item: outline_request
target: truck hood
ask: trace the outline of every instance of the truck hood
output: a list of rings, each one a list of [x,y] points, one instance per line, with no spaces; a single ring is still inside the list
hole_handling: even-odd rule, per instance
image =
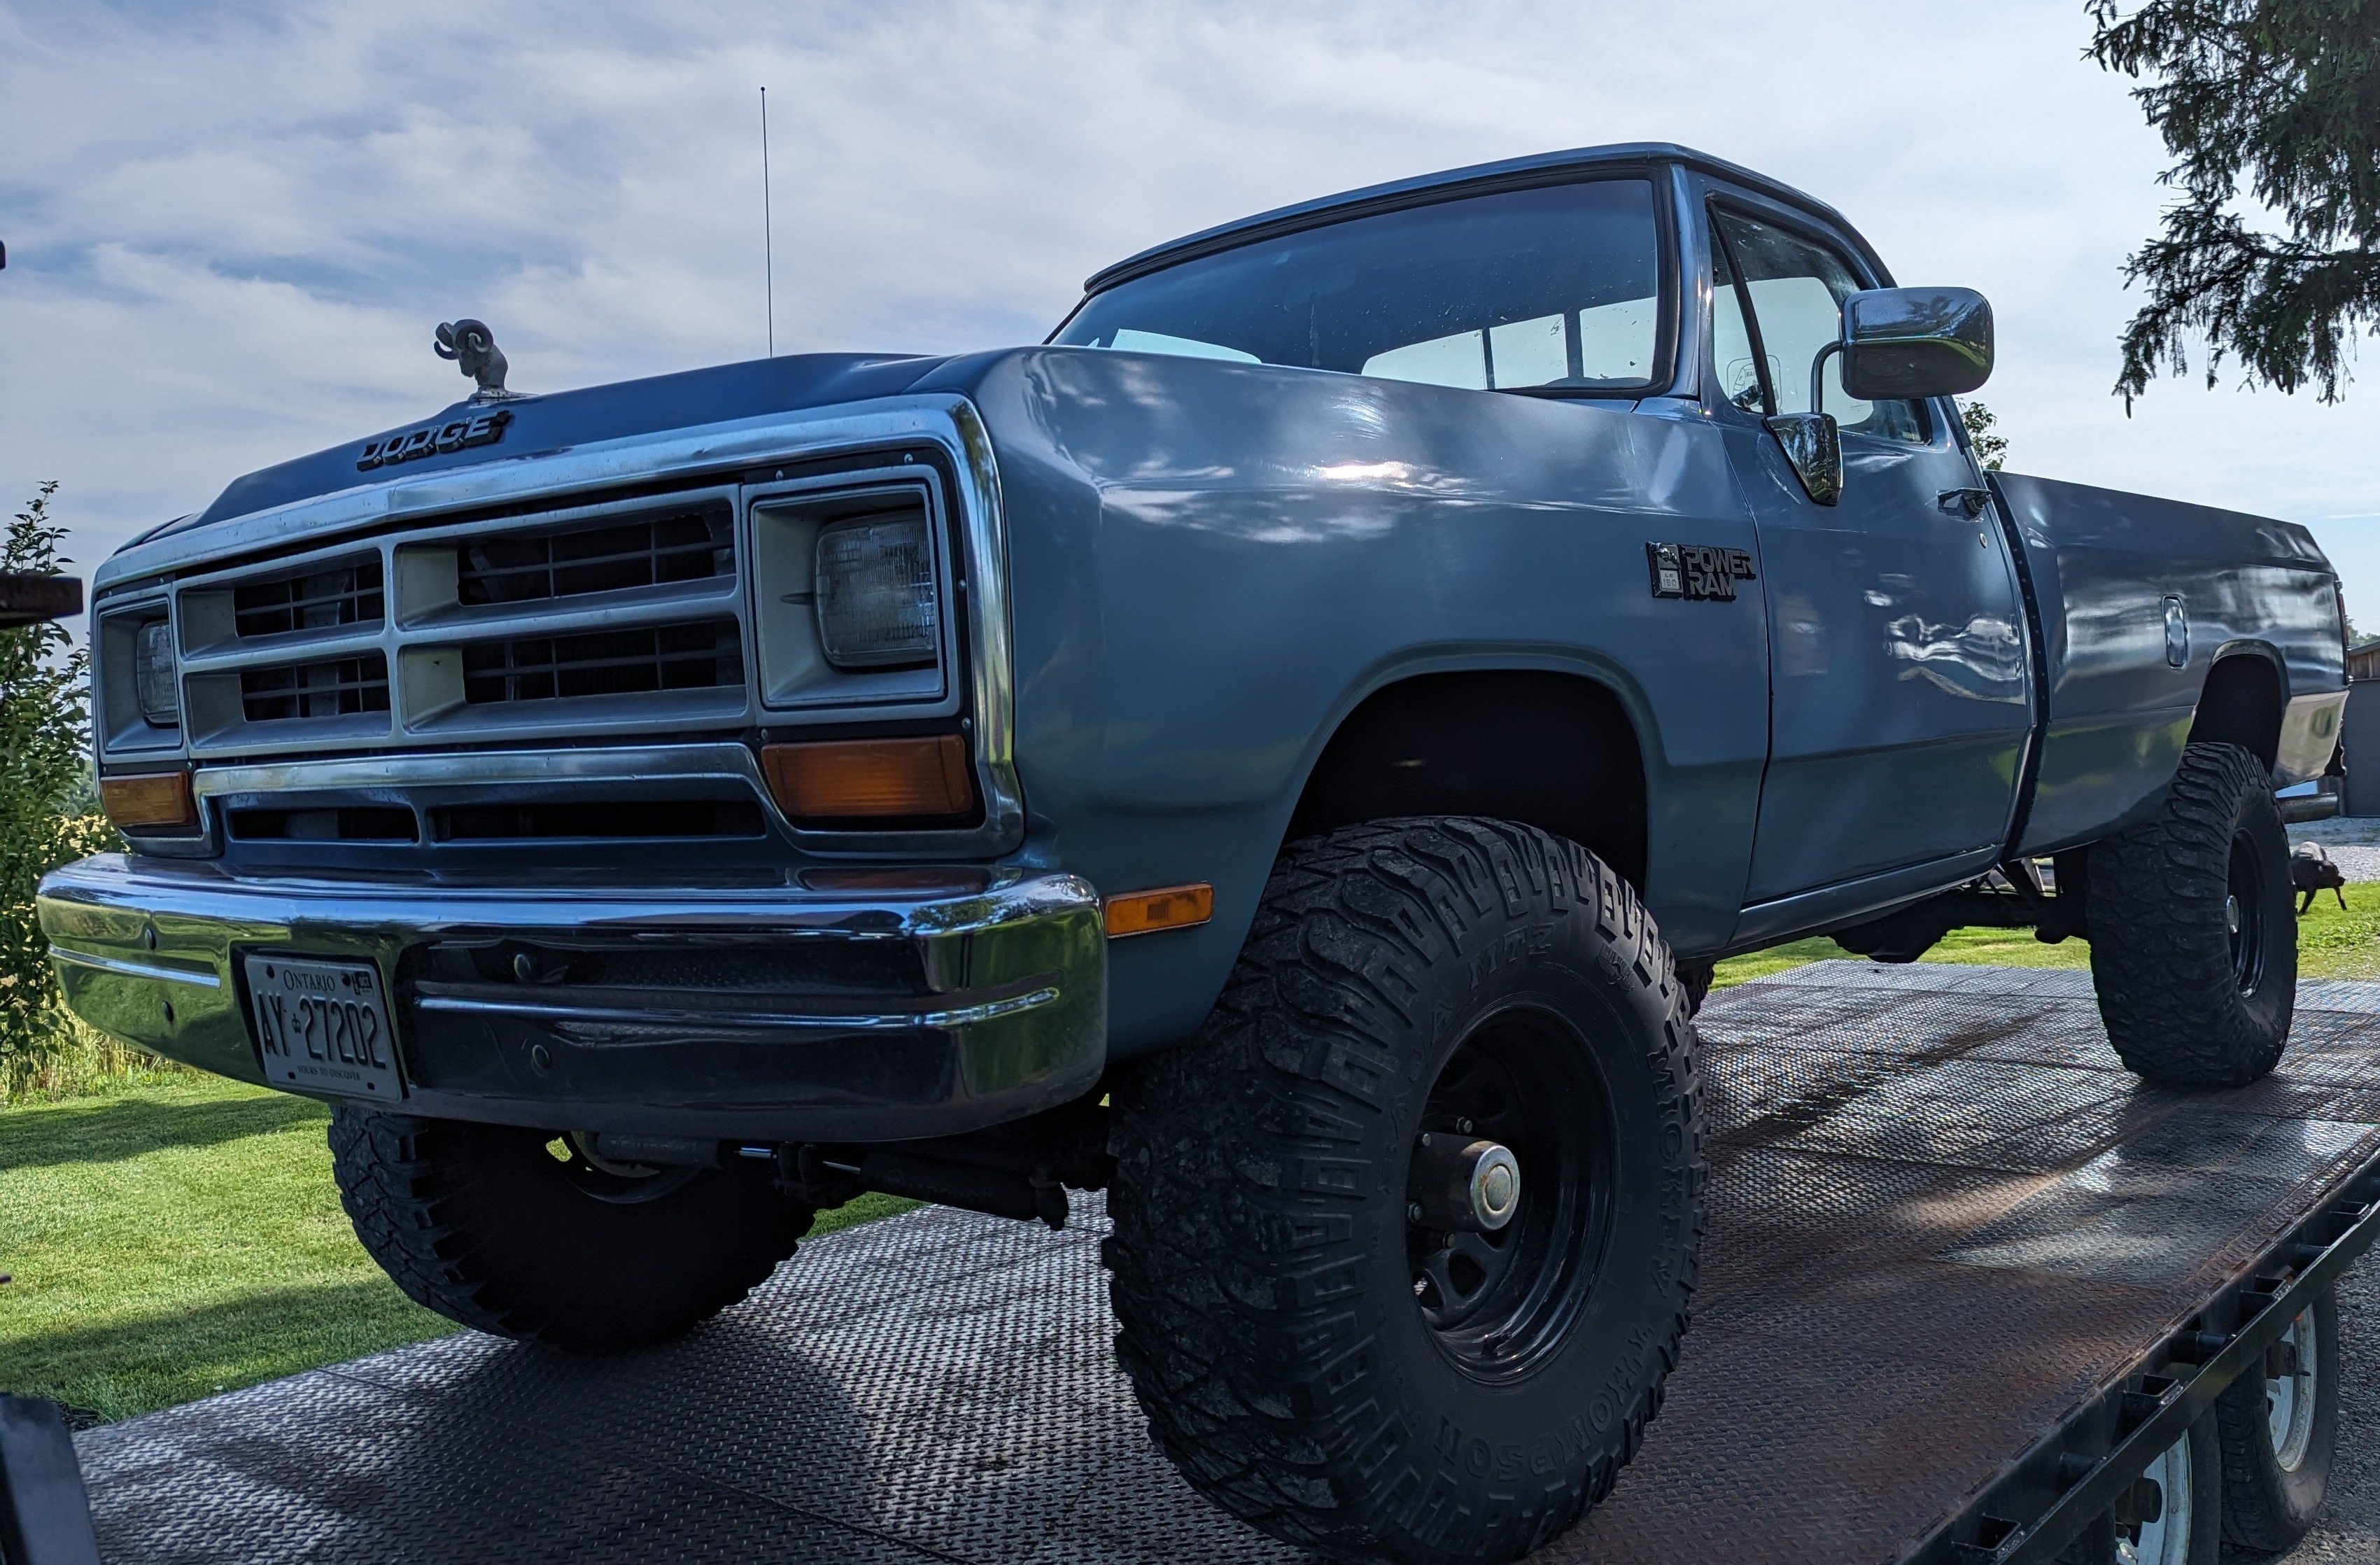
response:
[[[135,543],[201,528],[224,520],[374,483],[382,479],[555,453],[587,443],[676,429],[899,394],[945,362],[941,358],[880,354],[815,354],[765,358],[551,394],[526,395],[495,404],[459,402],[419,420],[245,475],[232,481],[205,511],[152,530]],[[419,457],[390,469],[364,470],[358,464],[367,444],[416,430],[500,409],[511,415],[500,441]]]

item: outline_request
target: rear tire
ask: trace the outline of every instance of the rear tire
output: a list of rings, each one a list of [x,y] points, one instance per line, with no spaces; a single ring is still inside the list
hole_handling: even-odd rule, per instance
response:
[[[2152,1494],[2135,1490],[2110,1511],[2094,1519],[2080,1539],[2058,1556],[2059,1565],[2219,1565],[2224,1534],[2224,1462],[2212,1413],[2203,1414],[2178,1440],[2151,1462],[2144,1478],[2157,1486]]]
[[[2087,918],[2094,978],[2106,1031],[2124,1063],[2152,1083],[2194,1088],[2239,1086],[2267,1074],[2281,1057],[2291,1022],[2297,968],[2297,936],[2287,837],[2265,767],[2248,750],[2233,745],[2191,744],[2158,815],[2091,848],[2087,872]]]
[[[574,1146],[566,1160],[549,1149],[552,1133],[420,1118],[343,1106],[334,1111],[328,1135],[342,1201],[364,1246],[408,1297],[458,1324],[566,1350],[605,1352],[675,1337],[747,1294],[795,1249],[814,1214],[780,1195],[765,1170],[683,1170],[625,1173],[599,1169]]]
[[[1277,864],[1237,967],[1198,1036],[1128,1072],[1116,1085],[1109,1265],[1121,1360],[1160,1446],[1201,1493],[1269,1534],[1335,1559],[1444,1562],[1512,1560],[1562,1532],[1607,1492],[1656,1413],[1684,1328],[1704,1219],[1703,1125],[1684,994],[1652,924],[1628,885],[1576,844],[1506,821],[1436,817],[1356,826],[1291,846]],[[1493,1232],[1439,1229],[1424,1171],[1450,1138],[1506,1147],[1518,1161],[1518,1203]]]
[[[2336,1297],[2326,1291],[2294,1322],[2289,1338],[2290,1365],[2272,1365],[2240,1377],[2216,1404],[2224,1457],[2224,1530],[2232,1542],[2256,1550],[2277,1551],[2292,1547],[2308,1531],[2323,1500],[2337,1437],[2339,1361]]]

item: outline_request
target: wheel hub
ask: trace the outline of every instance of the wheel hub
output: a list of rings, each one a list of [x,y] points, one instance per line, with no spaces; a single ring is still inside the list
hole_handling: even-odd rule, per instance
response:
[[[1517,1209],[1521,1189],[1519,1162],[1510,1149],[1491,1140],[1466,1137],[1459,1131],[1454,1134],[1425,1132],[1417,1138],[1409,1186],[1412,1218],[1437,1230],[1492,1232],[1507,1226]]]
[[[1418,1312],[1444,1352],[1474,1376],[1501,1379],[1527,1373],[1558,1345],[1594,1285],[1610,1219],[1612,1146],[1608,1098],[1570,1023],[1549,1013],[1517,1009],[1483,1020],[1450,1058],[1427,1098],[1411,1152],[1405,1212],[1407,1255]]]

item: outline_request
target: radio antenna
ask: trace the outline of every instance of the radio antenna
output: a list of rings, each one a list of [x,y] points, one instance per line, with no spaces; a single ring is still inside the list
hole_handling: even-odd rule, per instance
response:
[[[766,306],[768,354],[773,358],[773,225],[771,203],[769,144],[766,105],[766,89],[764,85],[759,91],[761,147],[763,166],[764,240],[764,292]]]

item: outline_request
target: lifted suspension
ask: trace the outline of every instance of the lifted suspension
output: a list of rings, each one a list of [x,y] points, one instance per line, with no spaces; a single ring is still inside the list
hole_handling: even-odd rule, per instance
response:
[[[2032,928],[2043,943],[2056,943],[2075,936],[2086,937],[2086,853],[2076,850],[2054,855],[2050,875],[2046,880],[2035,859],[2010,859],[1981,880],[1864,921],[1828,931],[1842,949],[1886,964],[1915,962],[1954,928]]]
[[[779,1185],[789,1197],[819,1209],[841,1206],[865,1192],[876,1192],[1022,1220],[1038,1219],[1053,1230],[1062,1229],[1071,1215],[1067,1189],[1100,1190],[1110,1183],[1114,1160],[1106,1149],[1108,1110],[1103,1097],[1081,1099],[1014,1122],[961,1135],[886,1144],[770,1143],[615,1133],[589,1133],[576,1138],[591,1158],[622,1169],[730,1167],[751,1159],[773,1162]]]

